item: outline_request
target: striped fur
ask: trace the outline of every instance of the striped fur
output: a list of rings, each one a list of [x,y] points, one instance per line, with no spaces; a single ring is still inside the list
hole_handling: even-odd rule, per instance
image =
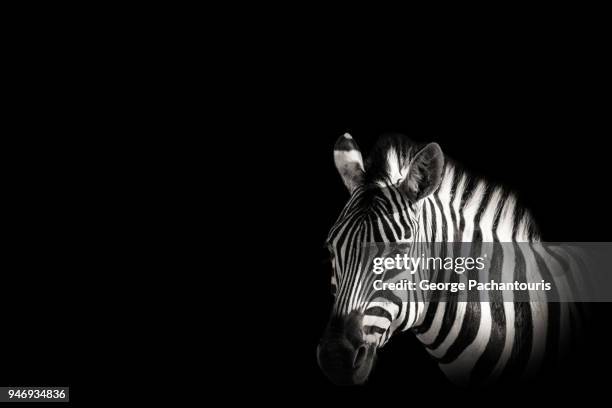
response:
[[[329,233],[327,241],[333,266],[332,286],[337,290],[331,318],[339,318],[357,312],[363,315],[361,326],[364,341],[380,349],[396,332],[409,331],[414,333],[450,380],[461,385],[489,383],[511,378],[523,378],[533,375],[549,363],[556,362],[568,347],[569,332],[574,329],[576,313],[571,303],[549,303],[542,299],[526,302],[514,302],[511,293],[489,298],[472,299],[468,302],[427,300],[419,291],[407,293],[405,298],[391,298],[372,289],[373,276],[366,274],[360,262],[364,244],[379,242],[390,243],[411,243],[409,252],[420,253],[424,244],[435,242],[470,242],[481,245],[491,242],[539,242],[539,236],[529,212],[519,206],[515,197],[511,192],[470,175],[446,158],[440,183],[433,193],[416,201],[409,199],[401,183],[410,174],[412,161],[421,147],[401,136],[381,137],[364,166],[359,162],[361,154],[350,136],[345,136],[335,154],[338,163],[344,156],[354,161],[347,165],[357,172],[352,180],[350,171],[341,174],[352,195]],[[505,247],[504,254],[497,254],[491,274],[510,280],[529,273],[530,281],[555,278],[549,272],[562,264],[566,267],[576,267],[572,254],[552,248],[545,250],[515,245]],[[418,270],[418,279],[428,278]]]

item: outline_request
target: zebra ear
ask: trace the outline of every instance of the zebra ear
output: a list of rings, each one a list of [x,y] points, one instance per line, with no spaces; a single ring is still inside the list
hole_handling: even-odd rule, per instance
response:
[[[361,153],[357,145],[350,134],[346,133],[338,139],[334,148],[334,158],[335,164],[341,176],[343,181],[350,193],[363,183],[365,172]]]
[[[416,154],[409,164],[407,177],[402,182],[401,187],[410,199],[415,202],[433,193],[438,187],[441,181],[444,162],[444,156],[440,147],[437,143],[431,143],[427,145]]]

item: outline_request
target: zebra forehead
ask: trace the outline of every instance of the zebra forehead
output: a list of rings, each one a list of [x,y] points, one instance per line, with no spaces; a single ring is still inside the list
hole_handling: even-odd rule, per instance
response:
[[[390,197],[399,198],[400,192],[395,186],[389,185],[382,186],[382,185],[375,183],[368,183],[363,186],[359,195],[352,198],[347,204],[345,210],[357,209],[361,209],[365,211],[379,210],[392,207],[387,206],[392,202]]]
[[[380,137],[366,160],[366,178],[369,183],[380,185],[389,182],[394,183],[406,177],[410,159],[418,150],[419,145],[404,135],[398,134],[387,134]]]
[[[387,223],[391,223],[400,222],[404,228],[409,227],[405,221],[408,214],[412,214],[413,210],[408,203],[404,201],[402,193],[394,186],[381,187],[369,185],[362,188],[358,195],[351,198],[334,224],[329,233],[326,242],[331,244],[338,235],[346,235],[347,230],[353,232],[362,230],[363,228],[374,227],[378,221],[383,220]],[[397,217],[401,212],[404,216]]]

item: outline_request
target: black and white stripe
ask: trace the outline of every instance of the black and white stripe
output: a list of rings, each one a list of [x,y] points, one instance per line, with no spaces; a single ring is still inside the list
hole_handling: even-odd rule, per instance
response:
[[[362,326],[364,341],[381,348],[395,332],[413,331],[450,380],[458,384],[481,383],[531,375],[557,360],[569,346],[569,335],[576,320],[574,305],[566,302],[548,303],[544,297],[528,302],[515,302],[511,294],[491,294],[492,298],[471,299],[467,302],[427,299],[418,291],[408,293],[404,299],[375,292],[371,284],[375,277],[366,273],[362,263],[364,246],[370,243],[408,243],[409,251],[417,254],[428,248],[419,247],[437,242],[472,242],[476,251],[479,245],[494,242],[539,242],[538,233],[528,212],[519,206],[515,197],[511,192],[470,175],[446,158],[434,190],[421,197],[423,179],[435,179],[417,156],[422,149],[405,138],[394,136],[381,138],[365,165],[361,161],[361,154],[349,135],[345,135],[337,144],[335,153],[336,163],[352,195],[329,234],[327,241],[333,265],[332,282],[336,295],[332,316],[337,318],[357,312],[363,315]],[[491,275],[509,281],[530,274],[530,281],[557,279],[549,272],[554,269],[577,267],[575,258],[560,249],[515,244],[507,247],[492,260]],[[560,281],[556,287],[569,291],[569,283]],[[417,271],[417,279],[427,278],[422,271]]]

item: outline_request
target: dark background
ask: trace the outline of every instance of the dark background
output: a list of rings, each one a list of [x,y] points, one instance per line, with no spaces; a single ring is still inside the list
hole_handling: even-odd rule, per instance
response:
[[[113,45],[107,46],[108,25],[97,30],[103,42],[76,44],[82,30],[69,30],[57,41],[46,32],[33,34],[26,45],[16,44],[15,83],[21,91],[11,105],[20,112],[11,145],[4,149],[6,220],[12,227],[6,236],[2,307],[4,319],[0,385],[74,385],[77,380],[106,385],[122,374],[135,381],[142,376],[129,368],[135,352],[144,354],[148,365],[135,364],[164,379],[179,374],[192,378],[222,374],[208,365],[213,356],[221,359],[234,395],[242,395],[246,386],[253,386],[253,394],[267,396],[288,392],[288,402],[308,397],[322,401],[321,392],[376,396],[384,403],[422,403],[435,398],[450,402],[456,395],[486,397],[484,402],[523,397],[524,386],[500,395],[461,393],[450,387],[421,345],[407,332],[386,345],[366,387],[347,389],[331,386],[316,364],[315,350],[332,305],[323,241],[348,197],[332,162],[334,140],[350,131],[365,155],[380,132],[401,132],[418,141],[437,141],[446,153],[476,172],[516,190],[537,221],[547,241],[608,241],[612,218],[609,214],[609,85],[608,44],[598,44],[596,38],[608,38],[593,24],[582,30],[569,23],[565,34],[544,30],[535,38],[514,25],[493,38],[494,19],[487,19],[488,27],[472,28],[469,23],[444,33],[432,26],[417,31],[411,18],[387,24],[382,32],[343,13],[326,21],[339,28],[333,38],[323,34],[314,19],[300,26],[288,18],[275,27],[248,15],[250,26],[234,41],[236,18],[210,33],[211,44],[190,44],[138,29],[138,42],[120,34]],[[136,314],[119,310],[132,329],[153,309],[154,331],[133,342],[113,318],[108,331],[75,294],[86,297],[106,313],[112,309],[115,291],[139,268],[101,267],[108,254],[133,251],[130,242],[118,250],[115,242],[136,217],[148,214],[149,203],[128,208],[128,220],[119,219],[100,255],[87,253],[88,237],[114,208],[124,214],[129,193],[149,181],[159,187],[159,168],[173,188],[207,196],[196,214],[206,222],[192,243],[201,244],[201,235],[258,247],[249,274],[265,284],[245,296],[222,289],[223,304],[210,301],[206,286],[169,275],[179,267],[163,269],[162,284],[179,283],[177,292],[152,291],[154,300],[138,304]],[[602,304],[595,309],[587,345],[565,379],[553,379],[531,389],[543,398],[579,389],[588,398],[607,389],[610,307]],[[167,312],[175,327],[166,331],[155,312],[184,294],[186,285],[198,289],[193,320],[184,309]],[[158,214],[171,213],[172,222],[191,227],[194,219],[174,220],[183,210],[180,194],[156,192],[155,201],[176,200],[180,210],[161,209],[145,220],[146,228],[158,228]],[[184,346],[184,327],[202,331],[215,345],[194,347],[206,358],[177,355]],[[114,352],[123,352],[105,373],[96,359]],[[90,299],[94,288],[106,283],[114,288],[97,299]],[[167,370],[158,361],[166,358],[186,368]],[[218,223],[227,237],[210,233],[210,225]],[[198,167],[216,160],[220,162],[210,173]],[[225,212],[210,211],[210,202],[223,204]],[[141,295],[143,278],[128,297]],[[86,163],[97,168],[99,179],[90,176]],[[229,141],[230,147],[210,146],[215,140]],[[220,316],[223,324],[207,323],[212,314]],[[172,161],[177,158],[189,167],[188,172]],[[87,186],[94,187],[92,197],[83,194]],[[229,186],[237,199],[219,189]],[[81,329],[89,322],[95,328],[89,333]],[[233,304],[239,311],[226,311],[225,304]],[[184,30],[208,24],[198,21]],[[25,24],[16,37],[30,31]],[[243,214],[256,225],[241,222]],[[92,51],[88,59],[79,50]],[[77,286],[83,274],[88,282]],[[217,349],[227,343],[229,352]],[[148,253],[142,259],[158,259]]]
[[[608,143],[610,128],[602,94],[609,88],[597,61],[580,60],[589,68],[580,71],[575,64],[561,66],[554,60],[529,56],[504,66],[490,59],[469,61],[469,66],[433,67],[426,73],[403,73],[392,64],[381,68],[386,62],[379,62],[369,75],[349,69],[360,61],[349,61],[340,69],[335,59],[326,68],[302,66],[297,71],[304,74],[271,92],[274,106],[252,118],[254,123],[274,123],[263,129],[256,159],[258,188],[270,179],[268,198],[252,196],[266,211],[267,240],[279,255],[273,271],[263,262],[262,273],[274,273],[280,295],[277,299],[268,286],[275,330],[265,340],[269,347],[261,356],[270,375],[263,381],[307,396],[329,391],[350,392],[331,385],[317,366],[315,350],[333,304],[329,284],[331,270],[325,263],[324,239],[349,196],[333,164],[332,149],[337,138],[345,132],[351,133],[365,156],[380,133],[397,131],[421,142],[438,141],[444,152],[476,173],[517,191],[521,202],[532,211],[545,241],[608,241],[612,218],[609,214],[609,162]],[[543,400],[564,398],[565,393],[580,389],[590,395],[604,393],[610,359],[607,349],[610,306],[606,304],[594,305],[589,327],[585,330],[586,346],[567,366],[567,372],[539,377],[537,382],[484,391],[458,391],[449,385],[422,345],[409,332],[394,338],[383,350],[367,384],[354,392],[363,396],[410,395],[411,402],[426,402],[432,394],[443,401],[478,396],[486,400],[522,401],[528,391]]]
[[[96,261],[83,250],[92,244],[83,229],[94,230],[92,220],[85,215],[83,180],[76,168],[84,173],[84,168],[75,164],[74,145],[68,143],[64,137],[52,137],[40,141],[30,134],[19,136],[3,144],[4,161],[3,202],[4,206],[0,308],[3,322],[0,337],[1,356],[0,383],[4,386],[75,386],[75,357],[90,349],[86,345],[90,338],[83,331],[88,319],[95,320],[79,293],[92,293],[91,286],[79,284],[85,276],[92,276]],[[29,119],[29,130],[48,131],[51,126],[42,114]],[[80,392],[71,389],[71,401]],[[44,121],[46,126],[39,126],[36,121]]]

